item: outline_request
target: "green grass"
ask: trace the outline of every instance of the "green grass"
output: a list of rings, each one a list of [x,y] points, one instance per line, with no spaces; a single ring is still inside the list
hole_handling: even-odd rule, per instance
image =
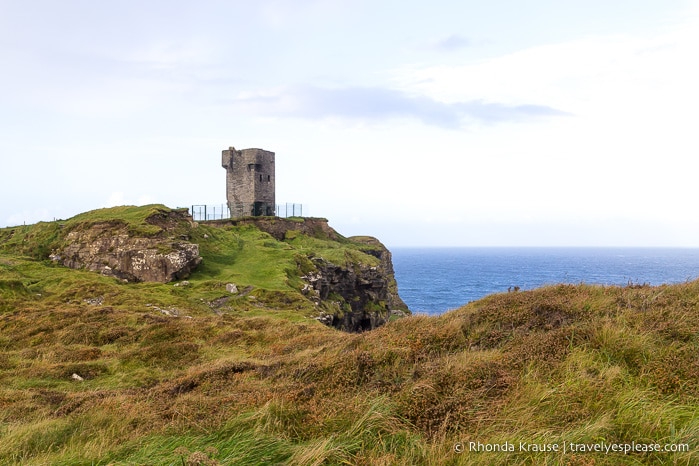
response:
[[[121,206],[94,210],[80,214],[72,218],[65,222],[65,226],[69,228],[79,225],[91,225],[103,222],[118,222],[127,225],[133,233],[143,235],[157,233],[161,229],[146,221],[156,216],[166,214],[171,210],[164,205],[156,204],[141,206]]]
[[[317,464],[402,465],[578,465],[699,464],[699,282],[657,287],[550,286],[531,291],[493,295],[438,317],[412,316],[362,334],[348,334],[326,327],[311,318],[316,308],[297,291],[293,277],[310,265],[300,258],[313,254],[339,261],[370,261],[359,243],[335,244],[297,235],[280,242],[255,228],[202,224],[190,231],[205,260],[186,286],[167,284],[127,284],[92,273],[62,268],[7,247],[0,253],[0,464],[45,465]],[[472,442],[493,445],[596,443],[690,444],[687,452],[614,453],[508,452],[454,452],[454,444]],[[224,290],[228,281],[253,289],[245,296],[232,296]],[[74,372],[85,380],[71,379]]]
[[[75,216],[70,219],[51,222],[40,222],[34,225],[26,225],[0,229],[0,252],[15,254],[23,254],[38,259],[47,259],[51,251],[62,246],[65,238],[70,231],[88,228],[97,223],[111,223],[114,227],[126,226],[129,232],[135,235],[152,236],[161,232],[162,228],[146,220],[165,216],[171,209],[161,205],[147,205],[138,207],[134,206],[125,206],[94,210]]]

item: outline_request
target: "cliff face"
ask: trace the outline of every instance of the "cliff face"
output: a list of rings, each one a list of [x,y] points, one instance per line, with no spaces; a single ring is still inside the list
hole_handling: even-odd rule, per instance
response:
[[[345,331],[358,332],[373,329],[409,311],[398,295],[390,253],[377,239],[369,237],[345,238],[329,226],[327,219],[317,218],[284,219],[269,217],[253,217],[231,220],[194,223],[185,209],[173,210],[161,205],[136,207],[124,206],[87,212],[66,220],[19,228],[0,229],[0,250],[26,254],[40,260],[48,258],[69,268],[89,270],[129,282],[168,282],[185,278],[197,269],[203,259],[207,263],[191,278],[195,289],[205,282],[206,300],[211,301],[210,293],[222,293],[214,301],[228,304],[232,312],[258,305],[274,311],[295,301],[294,308],[328,325]],[[259,290],[256,296],[234,293],[234,289]]]
[[[201,261],[198,245],[187,242],[187,234],[179,234],[187,231],[191,226],[187,212],[179,210],[158,213],[146,219],[147,223],[153,226],[155,233],[144,234],[135,234],[126,223],[118,221],[98,222],[78,227],[67,233],[62,245],[49,256],[54,261],[73,269],[85,269],[132,282],[166,282],[187,277]]]
[[[332,259],[324,258],[321,250],[305,251],[301,257],[297,257],[297,272],[304,284],[301,290],[306,297],[316,303],[321,312],[318,320],[330,326],[349,332],[359,332],[373,329],[387,323],[392,315],[401,316],[410,312],[399,296],[392,263],[391,254],[385,246],[375,238],[366,236],[345,238],[328,225],[328,221],[323,218],[288,219],[264,217],[248,217],[211,223],[226,228],[231,227],[252,226],[272,236],[275,240],[296,246],[296,240],[302,236],[314,239],[336,250],[344,250],[346,254]]]
[[[352,241],[366,245],[364,252],[378,258],[380,262],[379,269],[380,273],[387,279],[388,305],[391,310],[397,310],[408,311],[407,305],[403,302],[398,293],[397,284],[393,267],[391,253],[378,239],[368,236],[350,237]]]
[[[309,258],[315,269],[301,278],[308,284],[304,287],[304,293],[313,298],[319,303],[324,303],[329,312],[319,318],[322,322],[342,330],[352,332],[360,332],[373,329],[388,322],[392,314],[404,315],[408,308],[398,295],[390,253],[377,239],[369,237],[354,237],[351,241],[365,245],[363,252],[379,259],[379,265],[370,265],[356,262],[342,266],[317,257]]]

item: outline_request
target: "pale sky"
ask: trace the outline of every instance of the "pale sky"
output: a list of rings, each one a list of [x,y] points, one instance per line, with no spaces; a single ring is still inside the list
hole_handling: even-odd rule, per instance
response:
[[[699,169],[699,2],[675,0],[387,1],[338,0],[250,1],[74,1],[0,0],[0,196],[0,227],[68,217],[96,208],[127,204],[162,203],[172,207],[225,203],[225,171],[219,164],[222,149],[258,147],[276,152],[277,201],[303,203],[305,213],[326,218],[343,235],[371,234],[390,246],[699,246],[699,216],[696,211]]]

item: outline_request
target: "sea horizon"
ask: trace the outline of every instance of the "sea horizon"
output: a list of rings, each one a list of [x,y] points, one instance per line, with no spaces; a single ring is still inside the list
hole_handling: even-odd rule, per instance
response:
[[[489,295],[516,289],[523,291],[549,285],[562,284],[623,285],[634,284],[660,285],[692,281],[699,277],[699,248],[685,247],[644,247],[628,246],[622,247],[582,246],[570,247],[552,246],[548,247],[534,246],[409,247],[403,246],[390,248],[400,296],[413,312],[438,315]]]

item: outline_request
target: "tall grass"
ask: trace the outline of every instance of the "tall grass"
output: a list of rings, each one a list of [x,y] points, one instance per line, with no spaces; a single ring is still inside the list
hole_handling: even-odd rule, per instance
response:
[[[359,249],[345,249],[296,236],[282,243],[251,227],[236,229],[201,225],[194,233],[204,256],[203,268],[191,278],[189,286],[125,284],[95,274],[57,267],[5,249],[0,256],[0,464],[57,465],[211,464],[534,465],[699,464],[699,312],[699,282],[659,287],[551,286],[532,291],[494,295],[438,317],[419,316],[400,319],[374,331],[349,335],[324,326],[310,317],[315,308],[288,280],[305,266],[297,257],[317,249],[330,257],[364,260]],[[689,451],[634,453],[527,451],[469,451],[470,442],[483,445],[644,444],[689,444]],[[254,288],[242,297],[225,292],[227,281]],[[8,232],[0,231],[0,243],[13,244]],[[28,230],[16,234],[42,236]]]

